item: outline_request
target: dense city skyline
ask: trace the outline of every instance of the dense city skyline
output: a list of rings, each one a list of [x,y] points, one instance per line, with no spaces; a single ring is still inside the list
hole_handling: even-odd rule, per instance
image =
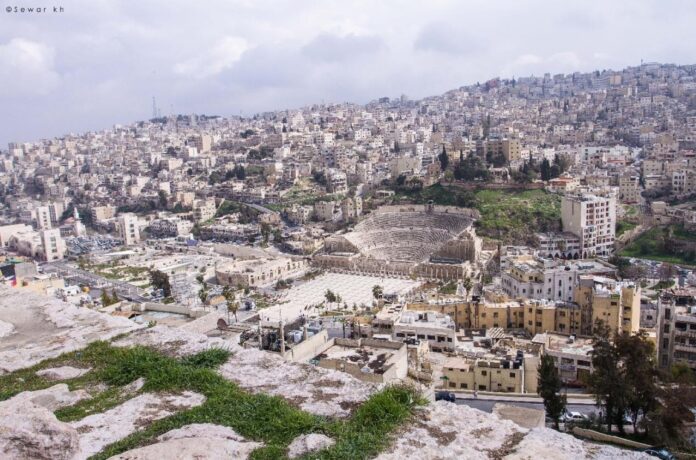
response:
[[[5,108],[0,122],[0,145],[98,129],[151,117],[153,95],[162,113],[213,113],[226,116],[298,107],[323,101],[364,103],[381,96],[424,97],[491,78],[591,71],[637,65],[642,60],[687,64],[696,61],[695,53],[688,48],[689,24],[693,16],[686,2],[648,2],[576,3],[559,5],[543,1],[531,4],[438,2],[425,8],[406,5],[396,8],[387,2],[374,5],[361,2],[285,3],[237,2],[194,8],[154,2],[126,7],[110,1],[96,3],[66,2],[63,13],[36,15],[6,13],[0,39],[0,100]]]

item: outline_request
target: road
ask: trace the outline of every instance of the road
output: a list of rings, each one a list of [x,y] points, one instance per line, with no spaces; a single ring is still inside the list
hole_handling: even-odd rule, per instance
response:
[[[269,214],[278,214],[277,212],[260,205],[251,203],[239,202],[242,204],[264,213]]]
[[[109,279],[101,276],[72,266],[63,261],[44,263],[41,267],[45,273],[57,273],[62,277],[74,279],[79,283],[83,283],[92,286],[104,286],[108,289],[114,289],[120,298],[126,298],[139,303],[145,302],[149,300],[143,296],[144,292],[143,290],[129,283],[121,281]]]
[[[497,403],[535,409],[544,410],[543,403],[535,402],[506,402],[495,400],[471,399],[465,399],[457,398],[456,403],[460,405],[466,405],[486,412],[491,413],[494,405]],[[566,410],[573,412],[579,412],[588,415],[593,412],[599,412],[599,409],[595,406],[591,404],[569,404]]]

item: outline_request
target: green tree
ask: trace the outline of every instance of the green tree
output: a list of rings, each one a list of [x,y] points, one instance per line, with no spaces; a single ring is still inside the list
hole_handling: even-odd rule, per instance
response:
[[[548,159],[544,158],[541,164],[540,169],[541,180],[543,181],[547,181],[551,179],[551,167],[549,162]]]
[[[169,280],[169,276],[165,273],[159,270],[150,270],[150,282],[152,286],[156,289],[161,289],[165,297],[171,296],[171,286]]]
[[[269,224],[265,222],[264,221],[261,225],[260,229],[262,237],[262,243],[265,247],[268,243],[270,234],[271,234],[271,228]]]
[[[208,297],[208,291],[206,286],[205,286],[201,288],[198,293],[198,296],[201,301],[201,303],[205,305],[206,302]]]
[[[601,320],[597,320],[592,341],[593,347],[591,353],[593,370],[588,379],[588,389],[594,394],[597,405],[604,408],[605,420],[610,433],[614,422],[618,421],[619,430],[624,430],[621,422],[626,407],[625,403],[627,386],[620,368],[620,359],[617,349],[611,341],[611,332],[608,326]]]
[[[375,285],[372,287],[372,291],[373,297],[377,300],[379,300],[383,295],[383,287],[379,285]]]
[[[112,304],[112,300],[106,290],[102,290],[100,297],[101,302],[103,306],[108,306]]]
[[[114,304],[119,302],[120,300],[114,288],[111,291],[111,304]]]
[[[159,190],[158,195],[159,205],[160,209],[167,209],[168,203],[168,194],[163,190]]]
[[[335,293],[329,289],[328,288],[325,292],[324,296],[327,302],[327,303],[331,304],[336,302],[337,301],[337,297]]]
[[[444,171],[447,169],[449,162],[449,158],[446,151],[445,147],[443,144],[442,151],[438,157],[441,166],[441,170]]]
[[[562,383],[557,371],[553,357],[547,354],[542,356],[538,369],[538,394],[542,397],[546,414],[553,420],[555,428],[559,430],[559,420],[566,406],[566,397],[561,392]]]
[[[648,339],[647,335],[643,330],[636,334],[624,333],[618,334],[615,340],[615,346],[621,361],[621,369],[626,387],[626,406],[631,416],[634,432],[637,433],[637,422],[641,413],[645,416],[656,408],[658,404],[657,399],[658,388],[656,382],[657,371],[655,359],[655,350],[653,344]],[[645,425],[646,431],[649,425]]]

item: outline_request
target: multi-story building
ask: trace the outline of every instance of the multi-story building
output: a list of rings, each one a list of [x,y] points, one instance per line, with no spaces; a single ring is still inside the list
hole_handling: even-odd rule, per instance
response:
[[[575,234],[580,240],[581,252],[580,257],[585,258],[600,256],[610,256],[614,250],[616,219],[616,198],[611,194],[602,196],[586,193],[565,195],[562,200],[561,212],[562,216],[563,230]]]
[[[45,230],[50,229],[53,227],[51,218],[51,214],[48,206],[40,206],[35,209],[36,219],[36,228],[39,230]]]
[[[123,239],[126,246],[137,244],[140,240],[140,225],[138,217],[133,214],[122,214],[118,216],[117,225],[118,232],[122,239]]]
[[[174,237],[188,234],[192,231],[193,224],[191,221],[185,220],[175,217],[171,218],[157,219],[151,222],[148,228],[148,233],[154,237]]]
[[[457,342],[455,331],[455,323],[449,315],[432,311],[418,311],[404,310],[402,305],[387,305],[372,319],[370,324],[362,332],[365,336],[389,335],[394,341],[411,343],[427,341],[431,351],[439,352],[455,350]]]
[[[41,241],[43,249],[43,259],[48,262],[63,259],[66,251],[66,244],[60,234],[60,229],[46,229],[40,231]]]
[[[531,256],[518,256],[507,260],[508,267],[502,270],[501,277],[501,286],[504,292],[511,298],[532,299],[542,299],[566,301],[574,301],[574,289],[578,285],[580,275],[607,275],[611,276],[615,274],[615,266],[599,261],[581,260],[570,260],[566,261],[545,259]]]
[[[553,232],[551,233],[540,233],[536,235],[538,243],[538,249],[537,254],[541,257],[552,259],[554,258],[575,259],[580,258],[581,251],[580,238],[573,234],[568,232]]]
[[[657,344],[658,364],[663,367],[667,367],[677,364],[684,364],[696,371],[696,289],[692,288],[686,289],[678,288],[663,291],[658,299],[657,334]]]
[[[452,390],[467,390],[517,393],[536,392],[536,367],[525,369],[525,358],[518,359],[504,359],[492,357],[488,358],[476,359],[459,356],[447,358],[443,364],[442,373],[443,386]],[[529,389],[526,385],[525,371],[530,372],[534,383]],[[528,357],[529,359],[538,362],[537,358]]]
[[[204,200],[195,200],[193,203],[193,217],[196,222],[203,222],[207,221],[211,219],[215,216],[217,209],[215,203],[215,199],[208,199]]]
[[[505,138],[503,139],[493,139],[486,141],[482,144],[483,152],[484,157],[491,156],[504,156],[508,163],[520,159],[521,155],[521,142],[517,139]]]
[[[575,293],[574,300],[580,307],[582,314],[581,335],[591,335],[596,324],[601,321],[615,333],[621,332],[632,333],[638,332],[640,328],[640,296],[641,290],[640,285],[632,282],[622,282],[611,279],[594,276],[581,276]]]
[[[627,174],[619,177],[619,200],[624,203],[640,203],[641,191],[639,181],[639,176],[635,174]]]
[[[262,286],[270,284],[279,280],[300,274],[307,266],[307,262],[302,259],[294,259],[282,257],[275,259],[262,259],[244,260],[225,265],[215,270],[216,277],[219,283],[226,286],[240,286],[247,287]]]
[[[116,214],[116,208],[113,206],[95,206],[90,209],[91,216],[93,221],[97,222],[98,221],[103,221],[114,218]]]

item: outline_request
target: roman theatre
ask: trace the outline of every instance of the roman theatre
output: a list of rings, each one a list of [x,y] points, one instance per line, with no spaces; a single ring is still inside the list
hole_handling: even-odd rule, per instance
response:
[[[372,212],[351,231],[326,238],[323,250],[314,256],[314,264],[327,269],[375,275],[448,280],[467,278],[477,278],[493,254],[488,251],[483,251],[481,238],[477,237],[473,225],[479,216],[476,210],[428,204],[426,205],[384,206]]]

